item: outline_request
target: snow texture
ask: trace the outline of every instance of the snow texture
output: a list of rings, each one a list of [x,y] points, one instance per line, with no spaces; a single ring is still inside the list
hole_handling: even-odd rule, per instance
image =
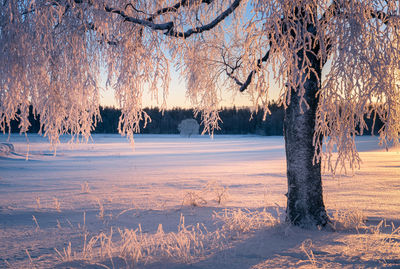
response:
[[[325,204],[338,232],[305,230],[284,224],[287,185],[284,142],[282,137],[238,136],[193,137],[189,140],[176,135],[137,135],[134,151],[119,135],[93,135],[93,144],[71,144],[68,137],[62,137],[56,157],[52,152],[46,139],[35,135],[29,135],[29,145],[24,136],[12,135],[8,143],[7,136],[0,136],[0,143],[13,144],[15,154],[0,154],[0,268],[23,268],[76,268],[133,267],[133,254],[138,255],[137,268],[284,268],[322,266],[337,268],[400,266],[399,235],[397,228],[400,224],[400,156],[397,149],[387,152],[377,147],[378,137],[358,137],[356,141],[363,161],[363,166],[352,175],[337,175],[323,174]],[[218,203],[218,194],[229,193],[222,203]],[[101,241],[105,244],[103,258],[98,253]],[[190,197],[204,201],[196,206],[189,201]],[[153,245],[156,240],[166,245],[161,246]],[[186,249],[183,244],[189,242],[191,247]],[[112,254],[110,261],[107,250]],[[142,250],[141,256],[135,250]]]

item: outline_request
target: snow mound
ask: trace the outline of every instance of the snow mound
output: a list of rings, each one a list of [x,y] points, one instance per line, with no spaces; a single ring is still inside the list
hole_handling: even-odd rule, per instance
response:
[[[14,145],[10,143],[0,143],[0,155],[8,155],[12,153],[14,153]]]

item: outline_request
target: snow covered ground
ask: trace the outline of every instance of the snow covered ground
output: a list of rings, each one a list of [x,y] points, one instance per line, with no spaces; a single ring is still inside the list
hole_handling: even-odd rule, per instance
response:
[[[6,135],[0,136],[0,268],[235,268],[259,268],[328,267],[332,268],[375,267],[400,267],[400,237],[397,228],[400,224],[400,154],[398,148],[387,152],[379,148],[375,137],[360,137],[357,141],[363,163],[360,170],[354,171],[354,175],[323,176],[324,194],[326,206],[336,226],[336,231],[303,230],[287,226],[284,222],[286,184],[284,142],[282,137],[240,136],[215,136],[213,140],[206,136],[187,138],[171,135],[136,135],[134,151],[126,139],[116,135],[97,135],[87,144],[69,144],[64,136],[55,157],[46,139],[36,135],[29,135],[29,144],[24,136],[12,135],[8,143]]]

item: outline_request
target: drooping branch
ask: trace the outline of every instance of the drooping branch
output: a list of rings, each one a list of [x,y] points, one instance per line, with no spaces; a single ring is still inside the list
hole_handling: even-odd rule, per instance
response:
[[[324,13],[319,20],[320,24],[324,28],[325,24],[326,26],[332,18],[343,14],[341,10],[341,6],[337,0],[334,0],[328,8]],[[373,19],[377,19],[381,21],[387,26],[391,19],[395,18],[400,19],[399,16],[395,15],[390,15],[383,11],[379,11],[370,9],[372,10],[366,11],[367,15],[368,13]],[[332,37],[328,37],[327,40],[326,46],[327,58],[322,60],[324,65],[332,51]],[[388,3],[388,1],[385,2]]]
[[[111,40],[103,33],[101,33],[101,35],[105,40],[106,43],[110,45],[114,46],[118,44],[118,41],[116,40]],[[98,31],[98,30],[95,24],[91,22],[89,22],[84,24],[84,27],[89,30]],[[22,12],[22,15],[26,15],[37,11],[37,8],[30,8]],[[68,3],[67,5],[66,3],[65,8],[61,16],[62,17],[66,14],[71,7]],[[50,5],[54,6],[58,6],[61,4],[57,1],[54,1],[49,4]],[[61,18],[54,27],[54,29],[58,27],[60,25],[61,21]],[[75,1],[75,3],[82,3],[82,1],[76,0]]]
[[[342,14],[341,10],[341,6],[338,2],[337,0],[334,0],[326,11],[325,11],[320,20],[321,25],[327,24],[330,19],[334,16],[337,16]],[[365,12],[371,16],[371,18],[372,18],[381,20],[386,26],[392,18],[399,18],[399,16],[395,15],[388,14],[386,13],[387,12],[370,9]]]

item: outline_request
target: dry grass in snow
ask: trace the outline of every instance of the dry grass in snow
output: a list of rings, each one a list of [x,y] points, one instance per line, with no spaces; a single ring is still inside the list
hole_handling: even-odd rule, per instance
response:
[[[36,136],[30,137],[29,160],[25,160],[27,147],[24,137],[12,136],[7,149],[0,152],[0,268],[239,268],[395,268],[400,266],[399,228],[400,224],[400,155],[395,151],[383,152],[374,147],[377,139],[362,137],[358,139],[364,164],[353,176],[339,175],[335,178],[324,174],[324,191],[326,206],[331,215],[334,231],[320,230],[304,230],[286,225],[284,213],[286,187],[284,139],[277,137],[239,136],[215,136],[214,140],[204,137],[185,139],[175,136],[137,136],[134,152],[119,136],[93,135],[96,144],[60,144],[56,157],[49,151],[47,142]],[[7,137],[0,137],[0,142],[5,141]]]

